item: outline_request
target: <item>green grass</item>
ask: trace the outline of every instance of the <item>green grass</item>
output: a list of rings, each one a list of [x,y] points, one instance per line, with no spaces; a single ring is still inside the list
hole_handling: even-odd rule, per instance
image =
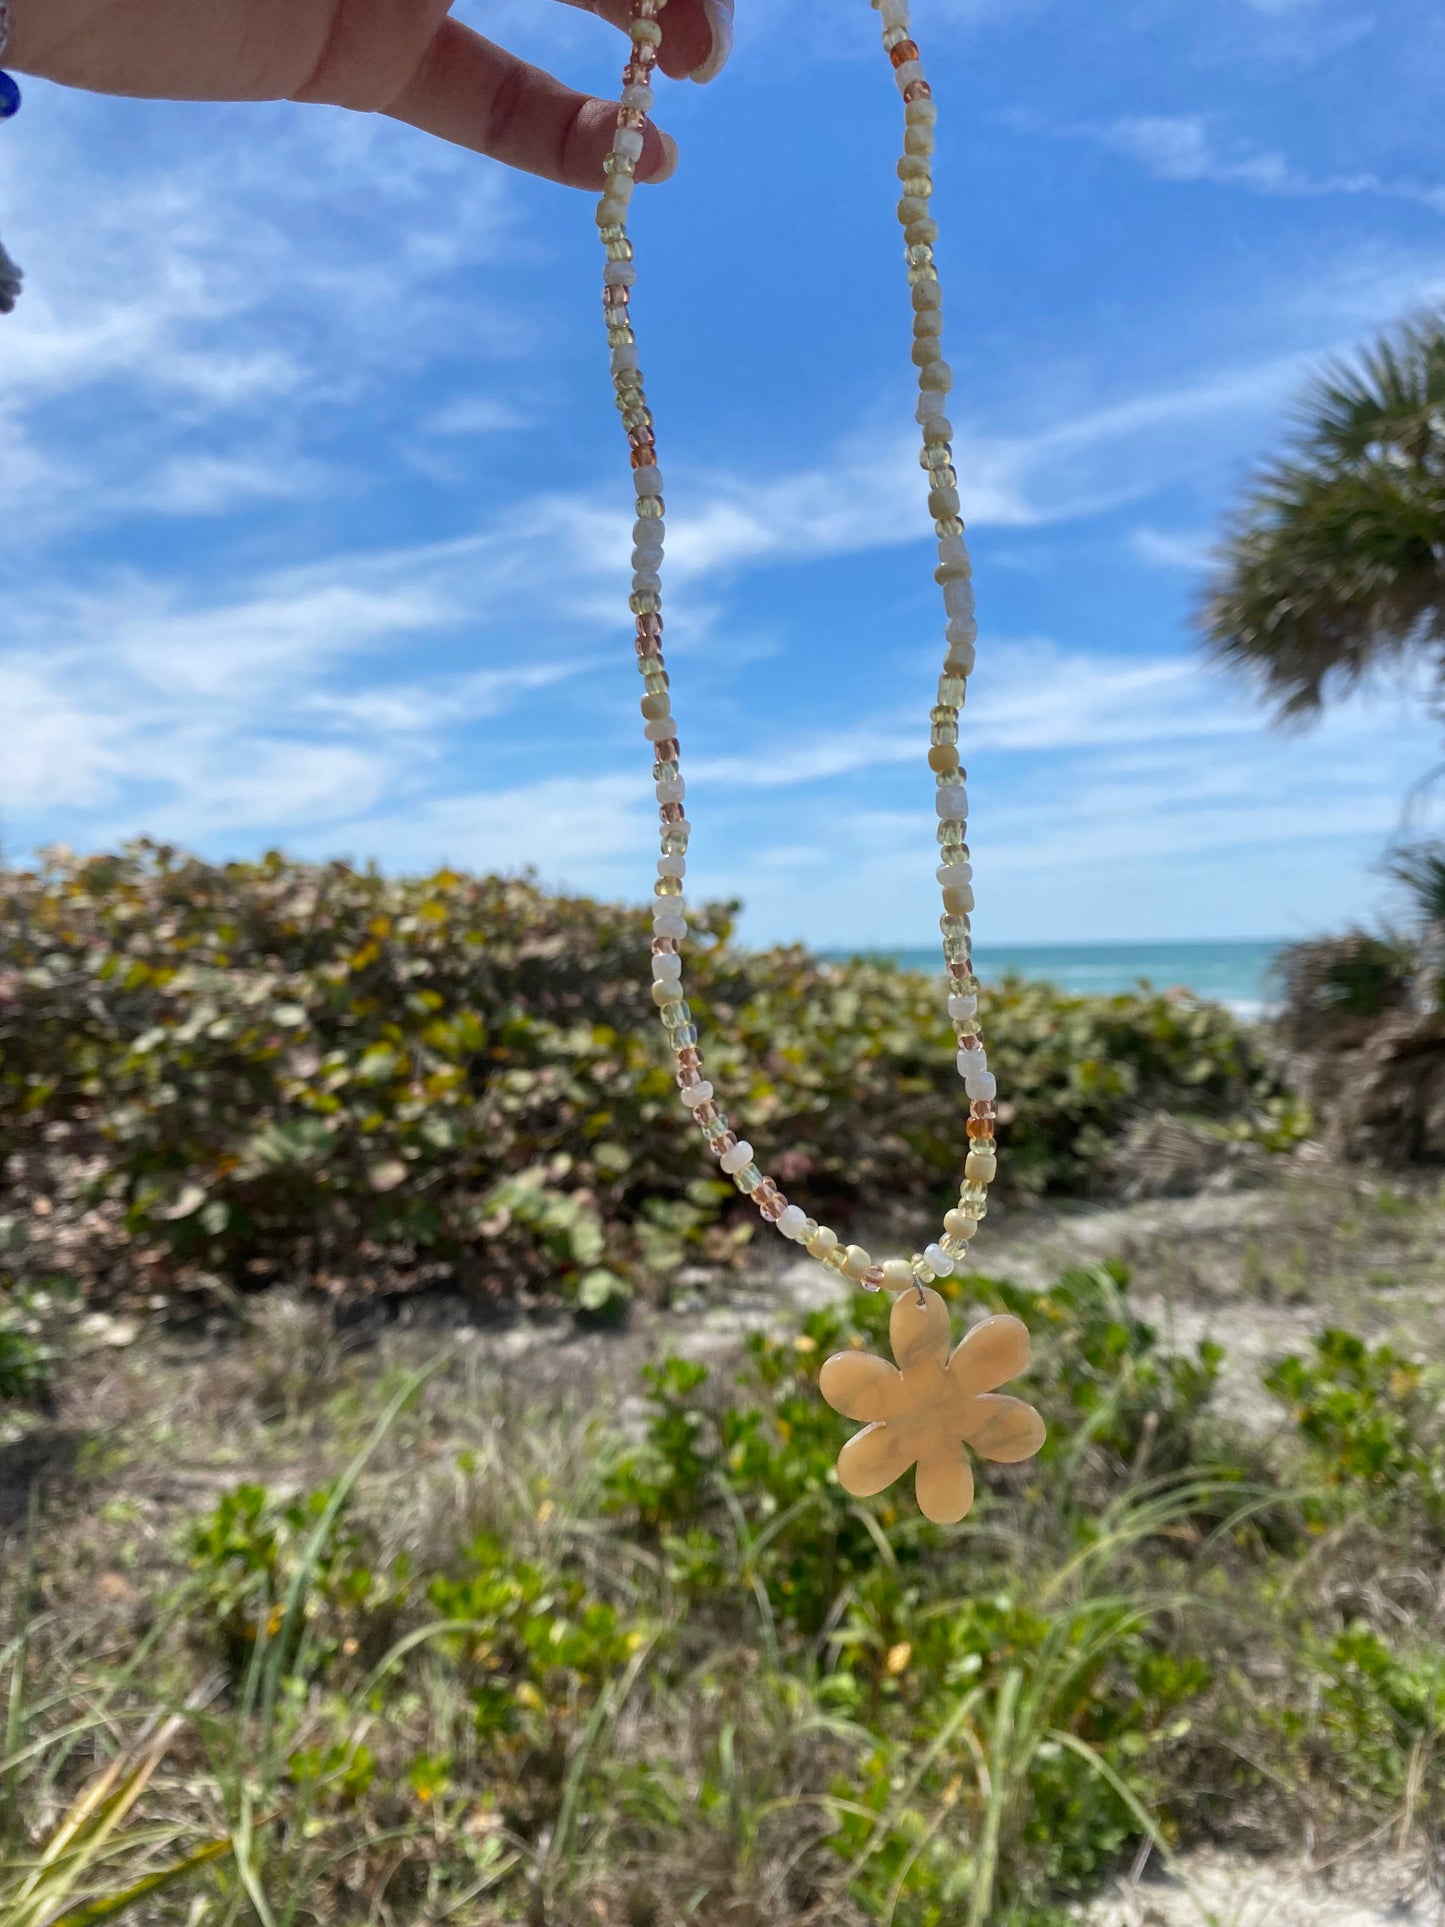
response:
[[[671,1357],[644,1380],[642,1406],[533,1405],[454,1346],[421,1370],[398,1370],[395,1353],[319,1356],[306,1385],[272,1335],[198,1379],[235,1412],[236,1476],[182,1518],[126,1492],[123,1454],[6,1569],[0,1606],[0,1923],[17,1927],[117,1918],[198,1927],[322,1922],[623,1923],[810,1921],[919,1927],[1051,1927],[1145,1847],[1166,1858],[1196,1839],[1266,1841],[1430,1838],[1444,1821],[1445,1643],[1424,1576],[1445,1557],[1445,1439],[1436,1384],[1407,1357],[1336,1333],[1271,1373],[1279,1430],[1267,1439],[1223,1432],[1209,1410],[1218,1349],[1170,1358],[1130,1306],[1121,1271],[1076,1270],[1038,1294],[980,1278],[957,1285],[960,1309],[1017,1309],[1038,1334],[1028,1393],[1046,1411],[1051,1442],[1034,1466],[987,1470],[974,1516],[954,1532],[921,1521],[905,1489],[853,1502],[831,1476],[845,1427],[816,1395],[817,1367],[832,1348],[879,1341],[887,1306],[865,1297],[750,1342],[742,1378]],[[308,1482],[266,1468],[273,1437],[313,1468]],[[178,1419],[156,1414],[151,1449],[182,1454]]]

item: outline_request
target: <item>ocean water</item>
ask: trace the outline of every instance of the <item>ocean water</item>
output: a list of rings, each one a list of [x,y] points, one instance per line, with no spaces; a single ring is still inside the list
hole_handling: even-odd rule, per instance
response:
[[[1010,973],[1054,984],[1075,993],[1110,994],[1135,990],[1143,983],[1159,990],[1182,988],[1226,1005],[1242,1016],[1255,1017],[1267,1008],[1272,996],[1271,967],[1283,946],[1280,939],[1189,943],[979,946],[974,957],[976,973],[987,983]],[[889,957],[905,967],[932,971],[942,969],[939,950],[933,948],[861,953]]]

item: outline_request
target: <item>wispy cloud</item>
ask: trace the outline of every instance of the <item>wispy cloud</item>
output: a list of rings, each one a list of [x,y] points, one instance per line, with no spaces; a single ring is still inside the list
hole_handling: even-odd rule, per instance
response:
[[[1141,165],[1158,180],[1237,187],[1263,195],[1295,197],[1365,196],[1412,202],[1445,214],[1445,186],[1403,177],[1384,176],[1371,170],[1315,175],[1299,167],[1281,153],[1243,141],[1220,141],[1205,114],[1121,116],[1105,122],[1083,123],[1054,131],[1094,142]]]

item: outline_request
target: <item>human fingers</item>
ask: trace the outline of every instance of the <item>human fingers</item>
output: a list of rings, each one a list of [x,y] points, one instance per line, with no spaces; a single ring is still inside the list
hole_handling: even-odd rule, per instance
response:
[[[659,51],[659,65],[670,78],[689,78],[700,83],[712,80],[720,72],[732,49],[734,0],[668,0],[658,17],[663,36]],[[566,0],[567,4],[575,5],[625,29],[631,17],[630,0]]]
[[[617,105],[582,94],[492,43],[457,21],[444,20],[409,82],[384,109],[389,115],[437,136],[529,172],[572,186],[601,189],[606,179],[602,162],[610,151],[616,128]],[[676,164],[676,144],[649,123],[637,169],[637,180],[656,182],[668,178]]]

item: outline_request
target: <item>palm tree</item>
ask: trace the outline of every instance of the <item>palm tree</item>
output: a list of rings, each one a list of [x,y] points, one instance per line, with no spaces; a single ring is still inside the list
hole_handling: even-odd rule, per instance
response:
[[[1352,360],[1327,368],[1301,399],[1294,435],[1283,453],[1254,479],[1230,524],[1199,616],[1207,645],[1216,657],[1251,674],[1283,717],[1306,719],[1320,711],[1327,694],[1344,692],[1378,667],[1414,662],[1428,671],[1432,708],[1445,716],[1445,318],[1445,313],[1406,322]]]

